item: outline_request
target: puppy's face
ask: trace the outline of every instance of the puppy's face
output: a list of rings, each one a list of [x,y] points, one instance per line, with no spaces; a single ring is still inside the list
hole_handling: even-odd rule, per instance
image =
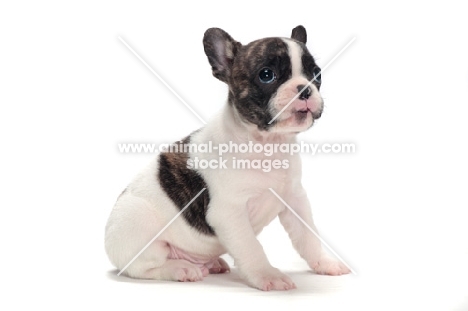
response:
[[[272,132],[293,133],[303,131],[311,127],[315,119],[320,117],[323,107],[323,101],[319,92],[321,80],[320,75],[320,69],[306,47],[306,31],[301,25],[293,29],[292,39],[284,38],[268,38],[255,41],[244,46],[232,39],[227,33],[220,29],[213,28],[206,31],[204,41],[205,51],[212,66],[214,76],[228,84],[229,88],[229,103],[234,106],[244,121],[256,125],[259,130]],[[312,79],[313,83],[307,86]]]

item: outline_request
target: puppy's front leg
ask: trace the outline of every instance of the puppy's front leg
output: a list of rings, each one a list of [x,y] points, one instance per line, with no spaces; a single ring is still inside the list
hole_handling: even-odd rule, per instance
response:
[[[271,266],[261,245],[257,239],[249,220],[247,211],[245,206],[227,205],[226,201],[217,203],[213,201],[209,204],[218,208],[210,208],[207,216],[207,220],[213,228],[221,243],[235,260],[235,264],[239,269],[240,276],[251,286],[265,291],[274,290],[287,290],[297,288],[290,278],[275,268]]]
[[[316,235],[300,221],[300,219],[289,210],[287,206],[279,215],[280,221],[288,233],[294,247],[300,255],[316,273],[320,274],[337,275],[346,274],[351,271],[342,263],[330,257],[323,249],[320,241]],[[284,198],[285,202],[303,219],[318,236],[318,232],[313,221],[310,204],[304,189],[300,189],[299,191]]]

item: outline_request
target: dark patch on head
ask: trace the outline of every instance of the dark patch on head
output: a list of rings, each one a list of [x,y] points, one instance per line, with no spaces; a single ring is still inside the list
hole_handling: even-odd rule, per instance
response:
[[[307,33],[305,28],[301,24],[292,30],[291,38],[297,41],[300,46],[302,50],[302,59],[303,73],[310,82],[314,77],[314,72],[320,72],[320,68],[316,65],[315,60],[308,50],[306,46],[307,38]],[[317,89],[320,89],[321,81],[317,80],[312,83],[316,85]],[[320,76],[321,78],[321,73]]]
[[[215,235],[213,228],[206,222],[206,216],[208,205],[210,200],[209,191],[205,182],[201,175],[196,171],[187,167],[187,162],[189,155],[179,148],[178,152],[162,152],[159,156],[159,168],[157,176],[162,187],[170,199],[174,202],[177,207],[181,210],[204,188],[206,188],[194,202],[192,202],[182,215],[189,224],[200,232],[209,235]],[[190,135],[181,141],[178,145],[190,143]]]
[[[298,43],[301,47],[303,51],[302,56],[302,68],[304,76],[310,81],[315,78],[314,77],[314,73],[320,72],[320,68],[317,65],[314,58],[313,57],[310,53],[305,45],[301,43]],[[318,79],[313,81],[313,83],[317,88],[319,91],[321,84],[321,78],[319,81]],[[322,77],[320,73],[320,78]]]
[[[287,45],[281,38],[268,38],[255,41],[241,48],[238,52],[232,67],[232,73],[228,81],[229,87],[229,103],[236,107],[243,119],[258,126],[259,130],[267,130],[276,123],[268,124],[274,116],[269,111],[269,102],[276,93],[278,88],[291,77],[292,71],[290,58]],[[267,84],[260,81],[259,76],[260,71],[265,68],[269,68],[275,73],[276,77],[275,81]],[[247,93],[247,97],[242,95]]]

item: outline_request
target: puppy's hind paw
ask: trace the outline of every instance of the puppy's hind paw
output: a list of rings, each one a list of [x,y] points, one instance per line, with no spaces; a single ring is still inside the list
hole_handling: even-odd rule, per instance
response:
[[[183,263],[185,264],[181,264],[173,270],[173,274],[174,280],[181,282],[194,282],[203,280],[204,274],[203,276],[203,271],[198,267],[192,264],[188,263]]]
[[[230,268],[229,266],[224,259],[220,258],[217,258],[209,269],[209,273],[212,274],[217,274],[228,273],[230,272]]]

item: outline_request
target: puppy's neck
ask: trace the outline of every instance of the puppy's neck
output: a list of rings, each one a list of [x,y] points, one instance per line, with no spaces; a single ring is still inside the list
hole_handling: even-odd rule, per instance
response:
[[[235,105],[226,104],[221,114],[221,120],[223,120],[223,127],[226,132],[233,136],[233,140],[240,142],[246,142],[250,141],[263,144],[268,143],[291,143],[296,141],[296,133],[274,133],[259,129],[257,125],[245,121],[234,106]]]

